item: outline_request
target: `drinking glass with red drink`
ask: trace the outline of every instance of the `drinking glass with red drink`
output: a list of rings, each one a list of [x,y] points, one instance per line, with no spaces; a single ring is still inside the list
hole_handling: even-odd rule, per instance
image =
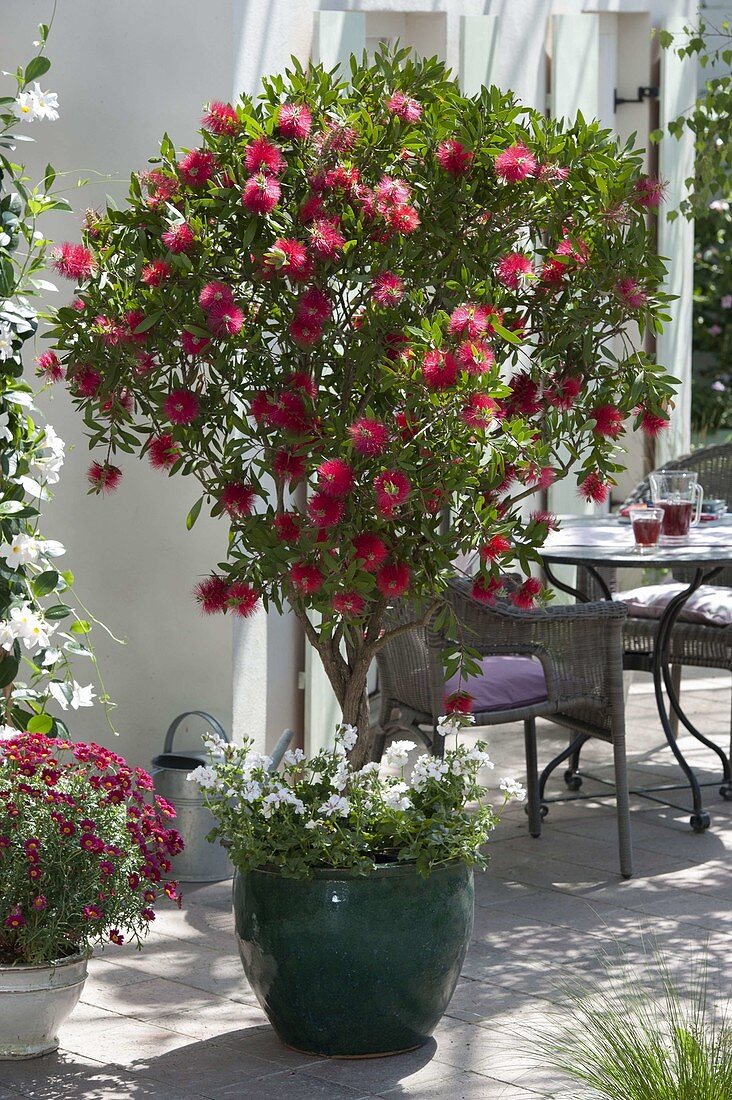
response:
[[[641,554],[651,553],[658,543],[664,518],[664,510],[660,507],[649,507],[644,505],[632,506],[629,511],[635,543],[635,551]]]

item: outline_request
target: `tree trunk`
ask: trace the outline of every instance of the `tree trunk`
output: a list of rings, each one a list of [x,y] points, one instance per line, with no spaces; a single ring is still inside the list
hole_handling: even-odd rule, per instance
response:
[[[354,748],[350,754],[350,760],[354,769],[359,769],[367,762],[371,760],[374,737],[370,730],[370,709],[368,695],[366,688],[366,676],[354,673],[349,681],[345,697],[342,703],[343,722],[357,727],[359,738]]]

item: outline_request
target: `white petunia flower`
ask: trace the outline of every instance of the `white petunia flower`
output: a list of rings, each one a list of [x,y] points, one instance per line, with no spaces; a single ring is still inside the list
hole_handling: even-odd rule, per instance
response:
[[[343,724],[336,735],[336,739],[341,742],[346,751],[351,751],[357,742],[358,738],[358,732],[357,727],[349,724]]]
[[[391,808],[399,810],[406,810],[410,808],[412,804],[411,800],[408,795],[409,788],[406,783],[400,782],[387,788],[384,794],[384,802]]]
[[[222,787],[223,783],[219,778],[214,768],[204,765],[200,765],[186,776],[186,780],[194,782],[204,789],[214,789]]]
[[[325,802],[319,807],[318,812],[323,815],[329,817],[340,816],[347,817],[350,811],[350,805],[347,798],[334,794]]]
[[[261,784],[251,780],[246,783],[241,791],[241,798],[247,802],[252,803],[261,797],[262,791]]]
[[[0,322],[0,361],[6,360],[13,357],[15,353],[12,345],[15,338],[15,334],[12,328],[6,322]]]
[[[519,781],[506,777],[500,779],[499,788],[510,798],[526,799],[526,791]]]
[[[432,756],[424,754],[416,760],[410,780],[411,787],[417,791],[421,791],[429,780],[441,781],[449,770],[449,765],[444,761]]]
[[[387,767],[392,766],[402,766],[407,762],[408,756],[411,751],[417,748],[417,744],[409,740],[393,741],[387,748],[384,754],[384,762]]]
[[[287,766],[297,766],[305,760],[305,754],[303,750],[297,747],[295,750],[287,750],[283,756],[283,763]]]
[[[319,824],[316,820],[311,819],[305,823],[304,828],[311,830],[317,828]]]
[[[17,98],[16,102],[21,120],[28,122],[43,120],[54,121],[59,118],[58,106],[59,106],[57,93],[42,91],[38,82],[36,80],[31,89],[20,93]]]

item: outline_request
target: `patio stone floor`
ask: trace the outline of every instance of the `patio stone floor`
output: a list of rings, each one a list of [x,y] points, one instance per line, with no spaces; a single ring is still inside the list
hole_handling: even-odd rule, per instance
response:
[[[61,1033],[61,1050],[55,1055],[19,1064],[0,1063],[0,1100],[31,1097],[41,1100],[192,1100],[199,1097],[214,1100],[354,1100],[377,1097],[447,1100],[533,1100],[573,1096],[569,1086],[533,1060],[528,1049],[532,1034],[561,1000],[563,978],[580,974],[601,986],[608,978],[597,956],[620,943],[642,971],[644,938],[649,936],[682,968],[695,947],[706,942],[712,980],[729,972],[732,955],[732,803],[723,803],[715,787],[706,788],[713,827],[703,836],[690,832],[687,814],[632,798],[636,876],[627,883],[619,879],[613,802],[608,798],[552,806],[540,841],[528,837],[523,809],[512,806],[491,842],[492,867],[478,878],[474,937],[456,993],[432,1041],[423,1050],[403,1056],[359,1061],[317,1059],[292,1052],[278,1043],[244,978],[233,940],[228,883],[187,887],[182,911],[162,906],[144,951],[110,948],[92,960],[81,1003]],[[628,700],[630,779],[673,781],[676,773],[661,734],[648,678],[637,677]],[[729,741],[730,690],[728,678],[699,674],[685,679],[684,698],[692,718],[723,745]],[[496,762],[495,778],[522,773],[522,739],[520,726],[486,730]],[[562,732],[540,723],[540,749],[543,760],[562,745]],[[709,754],[687,738],[680,741],[700,770],[711,766]],[[607,746],[596,745],[586,755],[609,775]]]

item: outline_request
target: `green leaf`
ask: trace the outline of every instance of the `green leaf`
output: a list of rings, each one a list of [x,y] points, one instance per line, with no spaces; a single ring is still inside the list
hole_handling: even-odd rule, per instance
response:
[[[49,570],[42,573],[33,580],[32,585],[33,592],[36,597],[40,598],[48,594],[56,589],[59,579],[59,573],[54,570]]]
[[[70,633],[87,635],[90,632],[92,627],[90,622],[86,620],[76,620],[69,628]]]
[[[521,345],[524,341],[515,333],[505,328],[493,320],[491,320],[491,324],[496,333],[508,342],[514,345]]]
[[[26,728],[28,732],[47,734],[51,731],[54,725],[54,719],[48,714],[43,713],[36,715],[28,721]]]
[[[145,318],[134,330],[135,334],[141,334],[152,328],[163,315],[163,311],[156,311]]]
[[[44,614],[46,619],[62,619],[72,614],[72,608],[64,604],[57,604],[45,610]]]
[[[25,506],[24,501],[12,500],[8,500],[0,502],[0,516],[7,515],[14,515],[23,510]]]
[[[19,665],[19,658],[12,653],[8,653],[0,661],[0,688],[6,687],[13,682],[17,673]]]
[[[39,55],[31,60],[26,67],[24,74],[24,83],[27,84],[37,79],[48,71],[51,66],[50,60],[44,55]]]
[[[200,513],[203,501],[203,496],[194,503],[187,516],[186,521],[186,526],[187,530],[191,530],[195,523]]]

